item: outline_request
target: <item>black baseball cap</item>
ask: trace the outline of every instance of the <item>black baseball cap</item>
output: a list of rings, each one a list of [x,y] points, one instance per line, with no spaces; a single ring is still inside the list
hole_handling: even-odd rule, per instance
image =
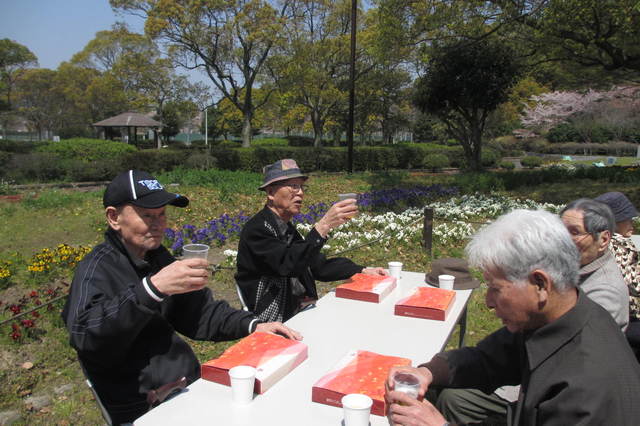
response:
[[[135,170],[129,170],[118,175],[110,182],[105,191],[103,197],[103,204],[105,208],[109,206],[116,207],[128,203],[145,208],[158,208],[170,204],[179,207],[185,207],[189,204],[189,200],[184,196],[166,191],[162,185],[152,176],[147,172]]]

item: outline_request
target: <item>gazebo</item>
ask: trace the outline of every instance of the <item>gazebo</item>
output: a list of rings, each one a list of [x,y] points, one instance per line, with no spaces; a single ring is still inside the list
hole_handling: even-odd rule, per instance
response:
[[[103,128],[103,134],[106,133],[106,128],[127,128],[127,141],[131,140],[131,128],[133,128],[134,136],[134,141],[137,142],[137,127],[153,128],[154,136],[154,142],[159,146],[158,130],[163,126],[162,123],[152,119],[146,115],[134,112],[126,112],[92,124],[97,128]]]

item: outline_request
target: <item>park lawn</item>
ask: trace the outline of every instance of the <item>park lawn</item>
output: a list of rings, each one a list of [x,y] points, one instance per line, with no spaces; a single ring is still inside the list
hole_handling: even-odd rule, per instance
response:
[[[67,334],[58,315],[63,302],[57,302],[52,310],[43,314],[39,321],[38,334],[18,343],[12,341],[10,324],[0,326],[0,411],[17,410],[22,416],[21,424],[95,424],[101,421],[100,414],[90,392],[86,386],[73,350],[67,344]],[[12,256],[21,256],[25,262],[44,248],[52,248],[61,243],[92,246],[101,240],[105,228],[101,203],[102,188],[80,193],[68,190],[47,190],[27,194],[21,203],[0,202],[0,262]],[[194,186],[180,186],[169,189],[189,196],[191,200],[190,208],[169,210],[169,227],[178,228],[185,224],[199,225],[224,213],[232,215],[241,211],[249,215],[260,209],[264,202],[264,194],[260,192],[239,191],[235,197],[230,189]],[[421,173],[362,173],[349,176],[338,174],[315,175],[309,181],[310,188],[305,197],[305,205],[336,200],[338,193],[426,185],[448,180]],[[427,271],[431,257],[417,244],[402,241],[388,245],[377,243],[355,250],[347,255],[358,263],[369,266],[385,265],[391,259],[403,261],[406,270]],[[623,184],[614,186],[586,181],[552,185],[548,187],[524,188],[510,195],[550,202],[565,202],[579,196],[592,196],[611,190],[639,193],[639,185]],[[18,271],[7,288],[0,288],[0,310],[35,289],[42,289],[53,284],[63,289],[70,281],[70,269],[47,277],[23,271]],[[469,304],[467,344],[473,345],[486,335],[499,327],[500,323],[484,305],[485,288],[476,290]],[[239,308],[232,269],[220,269],[209,284],[217,298],[225,299]],[[201,362],[217,356],[232,343],[190,342]],[[464,242],[445,246],[434,245],[433,257],[463,256]],[[49,395],[54,403],[41,410],[29,410],[24,399],[29,396]],[[224,249],[236,249],[237,239],[213,249],[220,254]],[[66,383],[73,386],[71,391],[58,395],[53,390]],[[322,296],[336,283],[319,283],[319,291]],[[456,329],[448,347],[456,347],[458,339]],[[9,316],[3,311],[2,319]]]

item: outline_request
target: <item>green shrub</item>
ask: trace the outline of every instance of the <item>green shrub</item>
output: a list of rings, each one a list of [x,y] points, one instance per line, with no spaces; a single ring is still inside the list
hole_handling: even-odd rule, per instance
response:
[[[423,162],[423,166],[428,169],[430,169],[434,171],[439,170],[448,166],[449,166],[449,160],[447,156],[443,154],[433,154],[431,155],[427,155]]]
[[[285,138],[288,142],[289,146],[296,147],[312,147],[315,140],[311,137],[297,136],[288,136]]]
[[[515,166],[514,162],[506,160],[502,160],[501,162],[500,160],[499,167],[502,169],[508,170],[512,170],[516,167]]]
[[[281,146],[285,146],[283,147],[289,146],[289,141],[284,138],[262,138],[258,139],[252,139],[252,147],[260,147]]]
[[[7,174],[8,170],[7,166],[10,162],[11,159],[13,155],[10,152],[0,151],[0,165],[2,165],[0,168],[0,176],[4,176]]]
[[[56,180],[60,181],[65,180],[66,176],[65,168],[60,157],[54,153],[35,152],[26,154],[16,154],[12,157],[8,167],[7,176],[18,183],[33,182],[44,182]]]
[[[121,157],[126,154],[137,151],[134,146],[118,142],[107,140],[74,138],[76,139],[69,139],[58,142],[51,142],[36,149],[40,152],[52,153],[61,158],[87,162],[105,159],[106,158]]]
[[[581,136],[573,125],[569,123],[561,123],[551,129],[550,129],[546,136],[549,141],[554,143],[561,142],[573,142],[581,140]]]
[[[194,152],[186,159],[185,164],[186,167],[192,169],[205,170],[217,167],[217,160],[208,153]]]
[[[0,140],[0,151],[15,153],[29,153],[35,151],[39,147],[47,144],[49,142],[24,141]]]
[[[521,159],[521,163],[523,167],[529,168],[533,168],[541,166],[544,160],[540,157],[534,156],[528,156]]]
[[[189,150],[153,149],[143,150],[131,152],[122,158],[120,171],[124,171],[130,169],[142,169],[151,173],[158,173],[164,171],[168,171],[185,163],[190,154]]]

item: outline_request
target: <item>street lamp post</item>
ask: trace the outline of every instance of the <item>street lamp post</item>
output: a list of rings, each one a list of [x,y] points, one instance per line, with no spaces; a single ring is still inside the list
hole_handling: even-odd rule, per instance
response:
[[[351,24],[350,67],[349,90],[349,100],[348,121],[347,132],[348,154],[348,172],[353,174],[353,149],[354,117],[355,95],[355,61],[356,39],[356,26],[357,4],[357,0],[352,0],[351,17]]]

